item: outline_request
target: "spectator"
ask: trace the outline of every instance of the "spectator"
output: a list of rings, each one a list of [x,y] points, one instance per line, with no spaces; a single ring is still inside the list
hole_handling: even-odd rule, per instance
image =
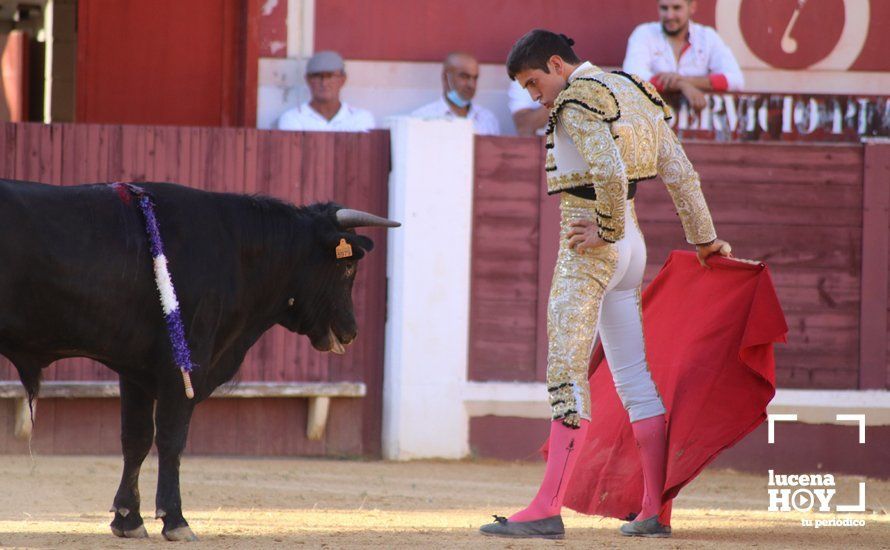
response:
[[[657,0],[660,21],[641,24],[634,30],[629,39],[623,70],[650,81],[662,92],[681,92],[694,108],[701,109],[706,105],[704,91],[733,91],[741,89],[744,85],[742,72],[733,54],[713,28],[694,23],[691,19],[696,9],[696,0]]]
[[[307,63],[305,79],[309,88],[311,97],[310,101],[284,112],[279,118],[278,127],[283,130],[304,131],[367,131],[375,126],[373,115],[368,111],[350,106],[340,100],[340,92],[346,81],[345,67],[342,57],[334,51],[321,51],[312,56]]]
[[[532,136],[543,131],[548,119],[549,114],[549,110],[533,100],[531,98],[529,93],[523,89],[517,81],[511,81],[508,93],[508,107],[511,113],[518,136]]]
[[[476,90],[479,73],[479,66],[477,60],[471,55],[464,53],[451,53],[445,58],[442,75],[443,95],[437,100],[414,111],[411,116],[422,118],[446,118],[451,119],[457,117],[470,119],[473,123],[475,133],[483,135],[494,135],[499,134],[499,125],[493,113],[482,107],[472,103]]]

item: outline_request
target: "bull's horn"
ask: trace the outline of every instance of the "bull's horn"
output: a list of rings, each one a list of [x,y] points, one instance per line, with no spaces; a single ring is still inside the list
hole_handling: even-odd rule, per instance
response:
[[[337,221],[342,228],[369,227],[401,227],[400,223],[358,210],[348,209],[343,208],[336,212]]]

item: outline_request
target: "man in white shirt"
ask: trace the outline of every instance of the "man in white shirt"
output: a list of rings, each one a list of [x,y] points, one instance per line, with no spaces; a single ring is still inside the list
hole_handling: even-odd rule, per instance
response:
[[[312,56],[307,63],[305,79],[309,88],[311,97],[310,101],[284,112],[279,118],[278,128],[282,130],[303,131],[333,131],[350,132],[367,131],[373,128],[375,124],[373,115],[368,111],[350,106],[340,100],[340,92],[346,81],[345,65],[342,58],[338,53],[331,51],[321,51]]]
[[[477,60],[471,55],[464,53],[451,53],[444,60],[442,76],[443,94],[438,100],[417,109],[410,115],[414,117],[431,119],[444,118],[453,118],[457,117],[470,119],[473,123],[475,133],[481,135],[496,135],[500,133],[499,125],[493,113],[483,107],[473,104],[472,100],[475,95],[479,72],[479,66]]]
[[[733,54],[713,28],[692,22],[691,18],[696,9],[696,0],[658,0],[658,5],[660,21],[639,25],[630,36],[623,68],[625,72],[635,74],[644,80],[649,80],[662,92],[679,92],[697,109],[703,108],[706,103],[703,91],[736,91],[743,88],[744,80],[741,70]]]
[[[528,92],[523,89],[515,79],[510,84],[508,92],[508,107],[511,113],[518,136],[532,136],[536,134],[542,134],[549,117],[549,110],[532,100]]]

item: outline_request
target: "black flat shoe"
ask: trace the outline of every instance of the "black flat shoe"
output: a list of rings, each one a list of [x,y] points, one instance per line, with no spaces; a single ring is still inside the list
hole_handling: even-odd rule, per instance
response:
[[[644,520],[631,522],[621,526],[620,531],[623,536],[637,536],[655,538],[666,538],[671,537],[671,527],[661,524],[658,520],[658,515],[656,514]]]
[[[504,517],[495,515],[495,522],[481,526],[480,531],[483,535],[514,538],[564,539],[565,530],[562,519],[559,515],[532,521],[521,522],[511,521]]]

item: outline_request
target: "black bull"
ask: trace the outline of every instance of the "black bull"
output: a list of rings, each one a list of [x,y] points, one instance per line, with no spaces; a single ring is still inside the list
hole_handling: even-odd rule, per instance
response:
[[[141,214],[135,202],[128,204],[125,196],[106,185],[59,187],[0,179],[0,352],[14,364],[30,397],[37,396],[41,370],[61,358],[86,357],[102,363],[120,374],[123,474],[113,505],[112,531],[119,536],[146,537],[140,510],[138,479],[140,468],[155,439],[160,463],[155,513],[164,520],[163,535],[172,541],[195,538],[182,514],[178,468],[194,406],[235,375],[250,347],[275,323],[309,337],[315,349],[341,352],[357,335],[351,295],[358,260],[373,247],[371,240],[354,232],[354,226],[393,226],[397,223],[329,203],[298,208],[271,198],[206,192],[171,184],[140,184],[153,198],[195,366],[192,377],[196,398],[186,398],[180,373],[174,363],[153,272],[151,254]],[[352,246],[352,257],[337,259],[334,250],[343,238]]]

